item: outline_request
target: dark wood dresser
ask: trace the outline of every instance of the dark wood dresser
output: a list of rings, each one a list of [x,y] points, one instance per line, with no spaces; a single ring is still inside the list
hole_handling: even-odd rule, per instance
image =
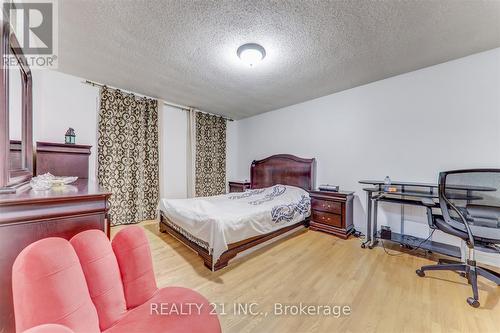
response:
[[[330,233],[346,240],[353,229],[353,192],[340,192],[318,191],[310,191],[311,203],[311,214],[310,229]]]
[[[76,176],[85,179],[89,178],[89,157],[91,153],[91,146],[87,145],[82,145],[58,143],[40,142],[36,142],[36,175],[40,175],[49,172],[54,175],[59,176]]]
[[[109,235],[109,226],[107,214],[109,208],[108,199],[111,193],[100,189],[96,184],[90,182],[86,179],[79,179],[74,183],[58,189],[54,188],[47,191],[35,191],[30,189],[16,194],[0,194],[0,328],[0,332],[5,333],[15,332],[12,299],[11,274],[13,262],[22,249],[35,241],[48,237],[62,237],[68,239],[79,232],[89,229],[99,229],[104,231]]]
[[[250,189],[250,182],[246,181],[229,181],[229,192],[244,192],[245,190]]]

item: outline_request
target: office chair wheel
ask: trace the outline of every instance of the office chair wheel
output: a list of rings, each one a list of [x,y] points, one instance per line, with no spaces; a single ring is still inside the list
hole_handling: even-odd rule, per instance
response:
[[[467,303],[471,306],[475,308],[478,308],[480,305],[479,301],[475,299],[472,297],[468,297],[467,299]]]
[[[419,277],[425,277],[425,275],[424,271],[420,270],[422,269],[418,269],[417,268],[416,273]]]
[[[362,247],[363,249],[367,247],[366,246],[365,243],[362,243],[361,245],[361,249]]]

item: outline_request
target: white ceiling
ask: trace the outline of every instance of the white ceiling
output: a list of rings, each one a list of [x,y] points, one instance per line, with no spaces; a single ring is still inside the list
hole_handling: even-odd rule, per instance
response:
[[[59,71],[150,96],[239,119],[329,94],[385,78],[500,46],[500,1],[466,1],[452,0],[430,1],[362,1],[358,0],[336,1],[218,1],[198,0],[159,1],[65,0],[59,2]],[[237,47],[248,42],[257,42],[266,48],[267,56],[258,67],[248,68],[236,56]]]

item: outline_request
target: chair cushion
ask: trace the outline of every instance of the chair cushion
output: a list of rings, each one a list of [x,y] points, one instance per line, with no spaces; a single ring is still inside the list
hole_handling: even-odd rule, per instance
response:
[[[214,309],[205,298],[198,293],[189,289],[178,287],[168,287],[159,290],[150,300],[128,312],[122,319],[104,333],[143,333],[192,332],[202,333],[207,332],[221,332],[221,330],[217,314],[210,312]]]
[[[142,304],[152,297],[158,291],[152,264],[152,259],[148,240],[143,229],[137,226],[130,226],[123,229],[116,234],[112,241],[112,247],[118,262],[128,310]]]
[[[105,330],[111,326],[125,314],[127,310],[121,277],[117,261],[109,240],[101,230],[87,230],[74,236],[70,241],[78,256],[85,276],[91,298],[96,308],[98,314],[100,329]]]
[[[490,228],[479,226],[469,225],[475,240],[479,242],[485,243],[496,244],[500,244],[500,229],[496,228]],[[434,219],[435,225],[442,231],[449,234],[456,236],[464,240],[468,240],[468,234],[466,228],[462,223],[452,220],[448,223],[442,218],[438,217]]]
[[[21,332],[38,325],[51,323],[63,325],[77,333],[95,333],[100,332],[96,309],[90,297],[83,271],[75,251],[68,241],[62,238],[51,237],[40,240],[31,244],[20,253],[14,262],[12,274],[12,282],[16,331]]]
[[[496,221],[500,221],[500,207],[480,205],[474,204],[467,204],[466,209],[468,217],[469,216],[473,218],[482,218],[491,219]]]

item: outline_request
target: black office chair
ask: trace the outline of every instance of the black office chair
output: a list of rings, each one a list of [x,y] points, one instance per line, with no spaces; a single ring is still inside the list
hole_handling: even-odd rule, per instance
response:
[[[462,276],[467,278],[472,287],[473,297],[467,298],[467,303],[475,308],[480,306],[478,293],[477,278],[478,274],[500,286],[500,274],[489,269],[477,266],[474,254],[476,248],[483,251],[500,253],[500,199],[500,169],[472,169],[441,172],[439,176],[439,203],[441,215],[433,213],[432,206],[428,205],[428,214],[431,227],[460,238],[465,241],[468,248],[468,254],[465,262],[446,260],[440,260],[439,264],[424,266],[415,272],[421,277],[425,276],[425,271],[438,270],[448,270],[460,272]]]

